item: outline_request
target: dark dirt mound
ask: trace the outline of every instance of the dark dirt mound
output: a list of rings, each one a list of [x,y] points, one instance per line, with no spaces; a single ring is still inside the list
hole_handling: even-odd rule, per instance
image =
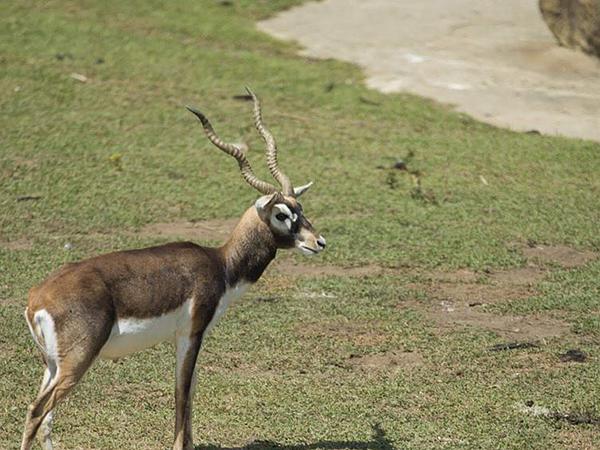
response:
[[[351,367],[365,371],[397,371],[407,369],[411,369],[425,365],[423,357],[417,352],[411,352],[393,351],[391,352],[382,353],[371,355],[361,356],[351,355],[347,362]]]

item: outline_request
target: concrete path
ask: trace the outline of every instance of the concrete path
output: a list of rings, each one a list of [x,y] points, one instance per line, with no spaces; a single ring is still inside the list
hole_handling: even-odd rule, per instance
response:
[[[311,2],[258,24],[260,29],[282,39],[298,41],[305,49],[303,53],[312,57],[335,58],[358,64],[365,70],[369,87],[385,92],[409,92],[455,105],[457,109],[488,123],[521,131],[537,130],[543,133],[585,138],[600,141],[600,61],[580,53],[558,47],[538,12],[536,0],[327,0],[320,2]]]

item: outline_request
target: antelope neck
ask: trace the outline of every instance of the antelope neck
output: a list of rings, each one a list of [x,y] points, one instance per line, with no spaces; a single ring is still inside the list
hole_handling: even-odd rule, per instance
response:
[[[227,286],[233,286],[245,282],[253,283],[258,280],[268,265],[276,257],[277,244],[270,229],[259,217],[255,208],[251,207],[244,214],[228,240],[220,249],[224,261]]]

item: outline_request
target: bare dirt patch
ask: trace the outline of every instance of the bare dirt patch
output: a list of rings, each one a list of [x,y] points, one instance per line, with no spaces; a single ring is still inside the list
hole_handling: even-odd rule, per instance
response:
[[[481,275],[468,269],[462,269],[447,272],[443,271],[432,271],[428,272],[406,268],[396,267],[387,267],[375,264],[370,264],[362,266],[350,266],[324,265],[312,266],[296,262],[293,258],[281,255],[272,265],[272,270],[280,275],[299,276],[322,277],[332,276],[349,277],[365,277],[383,275],[416,275],[426,279],[443,282],[454,283],[475,283]]]
[[[431,304],[426,310],[427,316],[437,324],[438,328],[454,330],[459,327],[472,327],[490,330],[502,337],[510,340],[523,341],[537,341],[562,336],[568,333],[570,329],[569,324],[563,321],[541,315],[523,316],[499,315],[483,311],[480,306],[470,306],[463,303],[442,302]]]
[[[31,250],[33,247],[33,243],[26,239],[20,239],[13,241],[0,241],[0,248],[12,251],[20,251]]]
[[[417,352],[411,352],[394,351],[383,353],[363,356],[351,355],[348,361],[349,366],[366,371],[392,371],[392,372],[409,369],[422,366],[425,364],[423,357]]]
[[[489,272],[475,272],[466,268],[450,272],[434,271],[429,272],[400,268],[389,268],[376,265],[368,265],[360,267],[310,266],[297,263],[290,258],[279,260],[274,266],[274,272],[284,276],[304,276],[317,277],[332,276],[361,277],[381,275],[413,275],[424,281],[412,283],[407,287],[426,293],[429,302],[418,301],[401,303],[399,307],[412,307],[420,310],[442,330],[453,330],[463,327],[471,327],[493,331],[504,339],[520,341],[540,341],[569,334],[570,326],[567,322],[540,314],[524,316],[502,315],[486,311],[486,305],[526,299],[536,294],[535,285],[549,273],[549,268],[542,266],[548,263],[558,264],[566,268],[575,268],[594,259],[599,255],[590,251],[579,251],[566,246],[548,246],[522,247],[523,254],[529,260],[525,267]],[[379,337],[346,325],[335,330],[320,328],[319,333],[347,339],[361,346],[360,340],[375,345]]]
[[[223,241],[227,239],[239,220],[237,217],[233,219],[216,219],[194,222],[185,221],[165,223],[151,224],[146,226],[141,229],[139,234],[152,237],[161,236],[165,236],[195,241]]]
[[[436,271],[426,274],[430,277],[432,281],[451,283],[476,283],[480,275],[473,271],[468,269],[460,269],[455,271],[449,272]]]
[[[510,368],[513,373],[523,374],[538,371],[541,369],[546,373],[551,374],[549,373],[561,370],[560,366],[556,362],[554,356],[541,351],[520,351],[513,349],[510,354],[510,357],[507,361],[507,368]]]
[[[320,338],[331,338],[347,342],[351,342],[355,345],[359,346],[368,347],[375,346],[384,343],[389,340],[389,335],[384,331],[380,329],[380,324],[376,322],[371,321],[369,322],[336,322],[301,325],[297,326],[297,334],[303,337]]]
[[[10,298],[0,299],[0,306],[8,306],[21,307],[25,308],[26,304],[26,298],[18,298],[12,297]]]
[[[571,427],[562,427],[557,431],[558,435],[557,443],[565,448],[584,450],[594,450],[598,448],[599,432],[597,427],[594,428],[590,427],[586,428],[580,427],[575,428]]]
[[[463,327],[473,327],[492,331],[505,339],[521,341],[540,340],[561,336],[569,332],[570,327],[566,322],[541,315],[525,316],[500,315],[486,311],[486,306],[516,300],[524,300],[536,294],[533,284],[545,273],[534,266],[486,275],[490,282],[486,284],[469,282],[430,282],[426,284],[415,284],[414,289],[426,291],[428,302],[410,302],[408,306],[420,310],[442,330],[453,330]],[[406,308],[407,302],[398,305],[399,308]]]
[[[431,285],[426,289],[430,297],[435,299],[440,302],[444,301],[451,303],[463,303],[467,305],[478,306],[498,303],[511,300],[526,298],[534,294],[533,290],[526,286],[500,283],[490,284],[460,283],[437,283]]]
[[[263,367],[259,367],[259,365],[249,361],[247,356],[241,352],[230,351],[217,355],[212,353],[208,355],[202,369],[207,373],[223,373],[223,371],[227,371],[229,373],[237,373],[245,375],[243,376],[261,375],[265,376],[274,374],[277,371]]]
[[[413,283],[409,286],[418,291],[425,291],[430,303],[417,302],[403,303],[398,306],[402,308],[409,306],[425,312],[426,316],[435,323],[440,330],[454,330],[458,328],[471,327],[493,331],[504,339],[523,341],[538,341],[565,335],[570,331],[569,323],[542,315],[524,316],[500,315],[486,311],[485,306],[489,305],[528,298],[536,294],[534,287],[548,272],[543,269],[531,264],[525,267],[490,273],[478,273],[465,269],[449,272],[413,272],[428,281]],[[348,268],[333,266],[307,266],[284,259],[276,265],[275,270],[282,275],[319,277],[328,276],[360,277],[388,274],[410,273],[405,269],[386,268],[375,265]],[[386,337],[370,329],[362,329],[360,324],[346,324],[303,331],[308,334],[335,337],[354,342],[357,345],[375,345]],[[393,365],[398,358],[396,354],[381,356],[381,365]],[[379,356],[364,360],[364,366],[372,365],[379,361]],[[361,366],[363,360],[358,360],[354,364]]]
[[[530,316],[522,316],[500,315],[486,311],[486,305],[489,305],[522,299],[524,300],[535,294],[535,290],[528,284],[516,283],[507,275],[505,279],[495,281],[489,284],[467,283],[431,282],[427,284],[413,284],[411,288],[426,292],[427,302],[419,301],[403,302],[399,304],[398,308],[410,307],[424,312],[427,318],[435,323],[437,328],[441,330],[454,330],[458,328],[471,327],[490,330],[496,333],[501,337],[511,340],[541,340],[561,336],[569,332],[570,327],[566,322],[540,315]]]
[[[502,271],[498,271],[488,274],[489,279],[499,284],[504,285],[508,284],[517,285],[533,285],[540,281],[545,276],[547,272],[541,268],[536,266],[529,265],[525,267],[504,270]]]
[[[564,245],[548,246],[537,245],[534,247],[529,247],[522,250],[526,258],[543,263],[551,263],[558,264],[566,268],[572,268],[581,266],[597,258],[598,254],[591,251],[579,251]]]
[[[373,264],[364,266],[354,267],[347,267],[331,265],[327,265],[311,266],[297,263],[293,259],[283,257],[275,261],[272,266],[274,272],[291,276],[299,276],[322,277],[333,276],[356,277],[361,277],[378,275],[390,273],[400,273],[397,269],[387,268]]]

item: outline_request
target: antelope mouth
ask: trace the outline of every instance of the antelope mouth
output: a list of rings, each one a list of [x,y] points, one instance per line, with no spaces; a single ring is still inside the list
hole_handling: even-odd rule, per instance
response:
[[[314,249],[310,247],[303,245],[298,245],[298,247],[297,248],[301,250],[304,254],[311,255],[312,255],[316,254],[320,252],[320,250]]]

